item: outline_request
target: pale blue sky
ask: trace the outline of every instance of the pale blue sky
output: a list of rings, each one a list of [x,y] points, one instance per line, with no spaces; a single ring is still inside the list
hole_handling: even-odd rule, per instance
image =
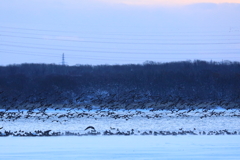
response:
[[[69,65],[82,64],[114,64],[141,63],[147,60],[159,61],[160,62],[198,59],[219,61],[223,60],[240,61],[240,4],[234,3],[196,3],[184,5],[165,5],[158,3],[161,1],[123,1],[119,0],[108,2],[103,0],[99,1],[93,0],[84,1],[64,0],[20,0],[16,0],[6,1],[0,0],[0,19],[1,23],[0,28],[0,65],[16,64],[23,63],[52,63],[61,64],[61,54],[64,52],[66,61]],[[151,2],[151,5],[135,5],[135,2]]]

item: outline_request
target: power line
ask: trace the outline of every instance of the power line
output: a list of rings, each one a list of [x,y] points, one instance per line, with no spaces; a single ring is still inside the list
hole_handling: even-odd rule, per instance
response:
[[[32,39],[50,40],[61,41],[79,42],[84,43],[94,43],[117,44],[123,44],[128,45],[133,44],[137,44],[154,45],[214,45],[231,44],[240,44],[240,42],[233,42],[229,43],[225,42],[224,43],[222,42],[206,43],[153,43],[147,42],[143,43],[139,42],[120,42],[104,41],[97,41],[81,40],[68,40],[49,38],[30,37],[26,36],[20,36],[6,35],[0,34],[0,36],[11,37],[23,38]]]
[[[152,34],[146,33],[142,34],[138,34],[134,32],[129,33],[109,34],[110,33],[90,32],[87,33],[83,32],[59,31],[9,27],[0,26],[0,28],[8,29],[5,31],[0,31],[0,39],[2,37],[0,44],[1,48],[11,48],[19,49],[19,51],[6,49],[0,49],[0,53],[6,53],[30,56],[53,57],[60,57],[59,53],[65,52],[69,53],[67,57],[68,61],[70,59],[74,60],[78,58],[82,60],[118,60],[131,61],[139,59],[144,59],[140,56],[147,55],[152,56],[167,55],[172,54],[171,59],[180,59],[174,55],[184,54],[190,56],[190,54],[208,54],[213,55],[218,54],[227,55],[231,54],[235,56],[239,53],[240,49],[235,46],[240,44],[240,35],[229,33],[229,35],[225,32],[185,32],[176,32],[176,35],[172,32]],[[63,38],[71,38],[71,36],[63,36],[53,35],[59,33],[63,34],[74,33],[73,39],[60,39]],[[62,57],[62,64],[66,64],[64,54]],[[11,39],[18,40],[19,42],[12,41]],[[37,50],[44,50],[41,52],[37,52]],[[89,53],[96,53],[95,55]],[[79,34],[80,33],[83,35],[76,35]],[[72,44],[70,45],[64,45],[66,44]],[[100,45],[94,45],[96,44],[102,44]],[[52,43],[56,45],[51,45]],[[10,41],[6,40],[10,39]],[[212,49],[212,51],[208,50]],[[111,36],[116,35],[118,36]]]
[[[85,31],[79,32],[81,31],[75,31],[59,30],[43,29],[35,28],[31,28],[15,27],[4,26],[0,26],[0,28],[13,30],[17,30],[34,31],[47,32],[51,32],[68,33],[86,33],[86,32],[94,34],[99,33],[97,34],[103,35],[101,34],[108,35],[120,35],[124,34],[125,35],[133,32],[106,32],[92,31]],[[165,31],[159,32],[150,32],[153,34],[149,36],[159,36],[156,34],[169,33],[174,33],[172,34],[176,35],[176,33],[183,33],[181,34],[186,35],[188,33],[198,33],[202,35],[204,33],[232,33],[228,31],[230,30],[222,31],[218,31],[214,30],[210,31],[203,31],[199,32],[193,31],[180,31],[182,32],[176,31],[167,31],[163,29]],[[141,35],[135,35],[137,36],[144,36],[147,34],[143,35],[140,31]],[[133,33],[135,34],[138,32],[135,32]],[[114,33],[119,33],[117,34],[113,34]],[[112,33],[110,34],[108,33]]]
[[[111,62],[120,60],[121,61],[133,63],[133,62],[140,61],[142,62],[148,60],[152,60],[156,61],[158,59],[164,60],[168,59],[177,60],[182,59],[181,56],[181,54],[188,55],[195,55],[191,52],[192,53],[185,53],[187,52],[182,53],[176,52],[171,54],[175,55],[179,55],[177,56],[172,56],[170,59],[168,56],[168,58],[164,55],[168,55],[170,53],[158,52],[160,53],[153,57],[151,56],[145,56],[147,55],[141,56],[134,56],[134,58],[128,55],[123,55],[125,56],[120,55],[116,56],[117,55],[91,55],[81,55],[83,54],[77,55],[71,55],[71,53],[68,57],[68,59],[71,59],[75,61],[79,59],[80,59],[81,63],[81,65],[84,61],[85,60],[104,61],[109,61]],[[59,52],[53,55],[52,53],[46,54],[38,54],[40,53],[35,54],[35,52],[30,52],[20,51],[22,52],[14,51],[0,50],[0,53],[6,53],[22,55],[27,55],[29,59],[32,56],[40,56],[45,58],[48,57],[54,57],[58,58],[59,56]],[[227,53],[229,54],[224,53],[221,55],[226,55],[228,57],[237,59],[239,57],[238,54],[239,52],[234,53],[230,52]],[[207,54],[205,55],[209,56],[206,58],[209,58],[210,55],[219,54],[218,52],[216,53],[210,53],[212,54],[201,52],[203,53],[199,55]],[[188,59],[190,58],[186,58],[184,59]],[[215,58],[211,58],[209,59],[213,59]],[[39,60],[41,59],[36,59]]]
[[[20,30],[35,31],[42,31],[40,32],[44,31],[45,33],[45,31],[50,32],[63,32],[70,33],[72,32],[70,31],[63,31],[55,30],[41,29],[26,28],[16,27],[12,27],[0,26],[0,28],[10,29],[14,29],[17,30],[15,29]],[[71,33],[76,33],[77,32],[73,32]]]
[[[38,56],[49,57],[47,56],[54,57],[59,57],[59,52],[52,53],[48,52],[39,52],[33,51],[35,52],[24,51],[8,50],[0,49],[0,52],[3,53],[10,53],[22,55]],[[201,53],[205,53],[210,54],[208,53],[215,54],[225,54],[225,52],[221,53],[222,52],[211,51],[210,53],[210,51],[192,52],[188,52],[184,51],[180,52],[181,51],[175,52],[164,52],[160,51],[162,52],[151,53],[145,52],[147,53],[142,53],[140,54],[147,55],[155,55],[172,54],[176,55],[179,54],[188,54]],[[87,57],[85,56],[92,57],[89,55],[83,55],[83,53],[76,55],[70,54],[69,53],[68,58],[72,58]],[[94,55],[94,57],[100,57],[98,58],[105,56],[111,57],[112,56],[117,56],[115,53],[114,55],[107,54],[109,55],[104,55],[100,54],[102,55]],[[240,52],[238,52],[226,52],[229,54],[236,54]],[[139,56],[139,52],[132,52],[132,54],[138,54]],[[119,56],[122,56],[122,53],[121,55],[117,55]]]
[[[56,48],[42,47],[36,47],[26,46],[16,45],[0,44],[0,46],[7,46],[21,48],[35,49],[48,50],[63,51],[68,52],[72,52],[89,53],[106,53],[104,54],[108,53],[115,54],[113,53],[122,54],[158,54],[162,53],[161,51],[155,52],[156,53],[152,52],[140,52],[134,51],[130,52],[129,50],[129,52],[117,51],[104,51],[94,50],[96,51],[91,50],[87,50],[71,49]],[[172,53],[174,52],[170,52],[168,53]],[[186,52],[185,50],[184,52]]]
[[[6,41],[1,41],[2,43],[0,45],[10,45],[21,44],[19,45],[15,45],[21,47],[25,47],[26,44],[27,45],[32,45],[29,47],[35,47],[33,46],[41,47],[45,48],[46,46],[49,47],[57,47],[57,49],[60,49],[65,50],[71,48],[78,48],[81,46],[66,45],[52,45],[40,43],[26,43],[22,42]],[[145,51],[150,52],[154,51],[155,52],[160,50],[158,49],[135,49],[127,48],[129,49],[121,48],[121,49],[114,47],[116,48],[110,47],[100,47],[102,48],[96,47],[84,47],[82,45],[81,48],[86,49],[93,49],[102,52],[103,49],[107,50],[111,49],[116,50],[121,50],[121,53],[124,53],[124,51],[131,52],[131,51],[138,52]],[[221,50],[233,51],[231,50],[239,51],[240,49],[224,49],[220,48],[222,49],[217,49],[223,51]],[[86,51],[90,51],[88,50],[83,50]],[[183,50],[186,51],[186,50],[187,49]],[[214,50],[216,50],[215,48]],[[82,49],[81,51],[83,51]],[[190,51],[192,51],[191,49]],[[22,45],[24,46],[21,46]],[[29,46],[26,46],[27,47]],[[172,49],[171,50],[172,52]]]
[[[80,58],[82,60],[86,59],[91,60],[117,60],[121,59],[123,60],[132,61],[127,59],[125,58],[127,57],[123,57],[109,56],[109,54],[106,58],[106,56],[96,56],[98,55],[91,56],[87,55],[89,56],[83,55],[85,56],[81,55],[77,56],[70,55],[69,57],[68,55],[68,59],[72,59],[76,60],[76,58]],[[17,52],[5,51],[0,50],[0,53],[8,53],[22,55],[40,56],[45,57],[54,57],[58,58],[60,56],[58,55],[50,55],[52,54],[46,55],[35,54],[21,53]],[[134,58],[137,59],[139,58]],[[33,51],[32,53],[34,53]]]
[[[229,35],[223,34],[219,35],[213,34],[204,34],[196,35],[178,34],[168,34],[150,35],[140,35],[136,38],[129,38],[129,36],[133,36],[136,37],[133,35],[129,35],[123,34],[125,35],[117,35],[120,36],[125,36],[121,38],[124,38],[128,40],[139,40],[139,36],[146,37],[151,37],[151,39],[147,38],[142,39],[145,40],[156,40],[160,38],[178,38],[175,36],[181,36],[181,38],[186,38],[198,36],[199,37],[205,37],[203,38],[209,37],[213,38],[214,37],[225,37],[223,38],[230,37],[239,37],[240,35],[235,35],[237,34],[231,35],[233,34]],[[18,32],[20,31],[0,31],[0,32],[14,34],[19,34],[30,35],[45,36],[49,36],[53,37],[56,36],[60,36],[58,33],[58,35],[39,33],[20,32]],[[109,38],[103,37],[102,38],[103,34],[101,34],[101,37],[96,37],[96,33],[95,36],[86,36],[85,34],[81,33],[80,35],[78,34],[81,38],[85,38],[104,39],[110,39],[108,40],[115,39],[121,39],[118,37],[119,38],[113,37],[115,38]],[[110,36],[108,35],[103,35],[106,36]],[[76,34],[74,34],[75,35],[76,37]],[[98,34],[97,36],[99,36]],[[237,40],[239,40],[238,38]]]

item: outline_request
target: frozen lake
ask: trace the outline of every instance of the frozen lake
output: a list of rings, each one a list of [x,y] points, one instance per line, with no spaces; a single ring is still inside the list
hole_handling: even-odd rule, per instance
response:
[[[53,160],[66,159],[70,160],[75,159],[86,159],[97,160],[114,159],[118,160],[129,159],[133,160],[136,159],[144,160],[153,159],[185,159],[205,159],[219,159],[233,159],[240,160],[240,135],[198,136],[193,136],[189,135],[187,136],[78,136],[80,137],[72,136],[48,137],[0,137],[0,159],[5,160],[38,160],[49,159]]]

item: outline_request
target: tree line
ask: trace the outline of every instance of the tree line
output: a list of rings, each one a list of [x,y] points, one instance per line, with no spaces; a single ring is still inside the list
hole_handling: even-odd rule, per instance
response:
[[[0,66],[0,108],[4,108],[8,107],[13,108],[17,106],[26,107],[31,104],[42,106],[63,105],[61,106],[76,105],[82,105],[115,106],[113,104],[128,106],[140,106],[143,104],[149,104],[148,107],[153,106],[157,107],[158,105],[170,107],[188,106],[197,106],[201,104],[222,106],[239,107],[240,101],[240,63],[227,61],[219,62],[195,60],[196,61],[185,61],[164,63],[147,61],[142,64],[112,65],[83,65],[73,66],[49,64],[27,64]]]

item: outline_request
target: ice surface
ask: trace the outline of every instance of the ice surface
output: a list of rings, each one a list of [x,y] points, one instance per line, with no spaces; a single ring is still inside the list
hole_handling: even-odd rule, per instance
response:
[[[198,159],[210,160],[214,159],[223,160],[239,160],[240,156],[240,136],[236,135],[220,135],[218,136],[82,136],[78,137],[74,136],[48,137],[10,137],[0,138],[0,159],[5,160],[39,160],[48,159],[55,160],[66,159],[71,160],[75,159],[88,160],[104,160],[108,159],[123,160],[128,159],[149,160],[170,159],[185,160],[189,159],[200,160]]]

